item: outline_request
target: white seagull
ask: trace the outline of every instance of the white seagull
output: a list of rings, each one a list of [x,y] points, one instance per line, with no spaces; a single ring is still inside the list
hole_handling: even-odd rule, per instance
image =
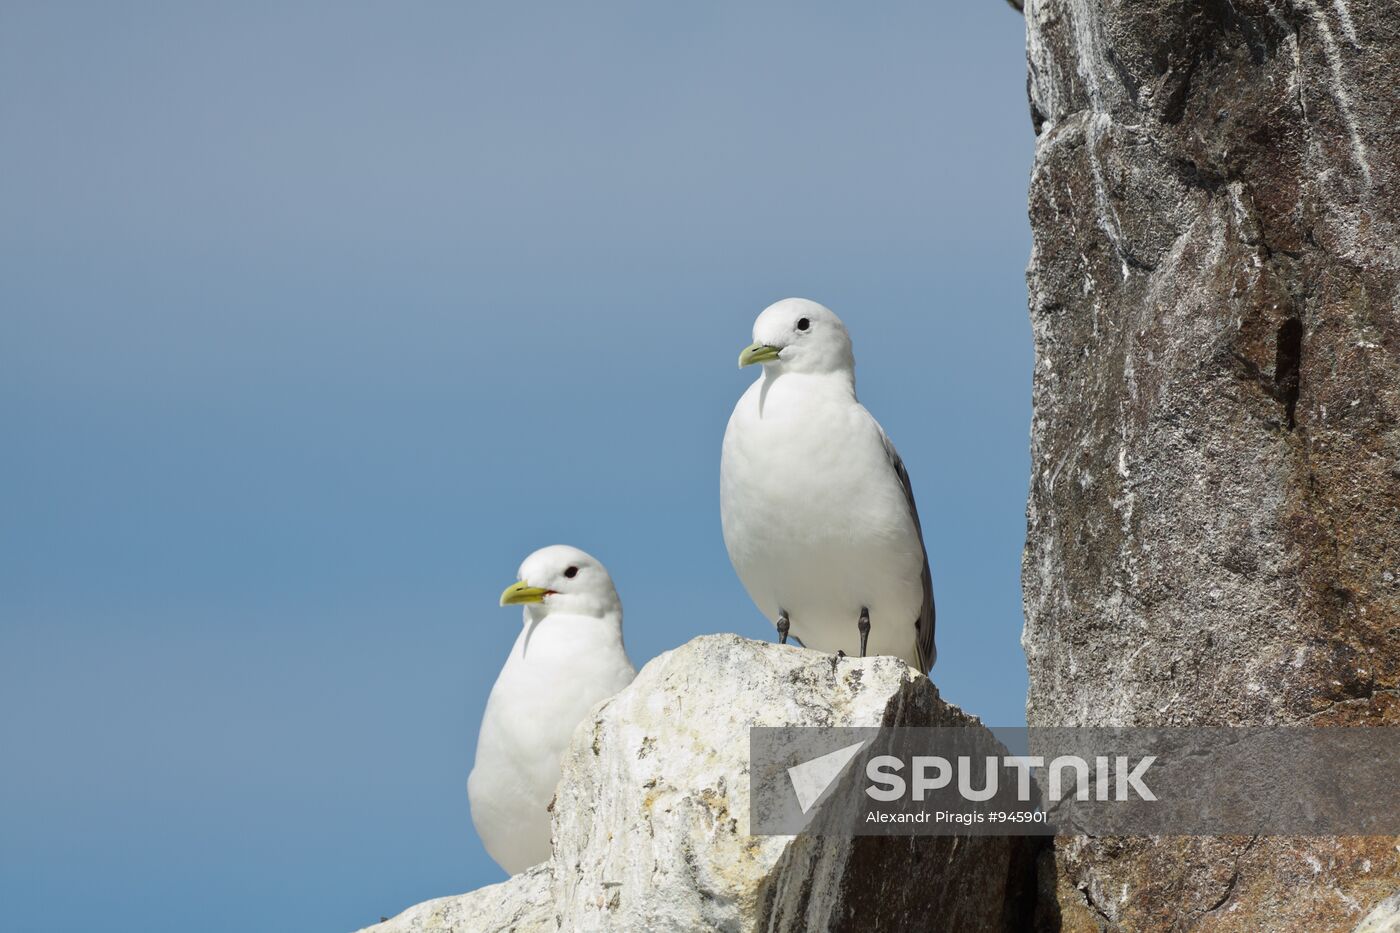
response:
[[[467,781],[472,820],[490,856],[511,875],[549,859],[551,848],[549,807],[559,781],[562,759],[574,730],[595,705],[617,693],[634,679],[636,672],[623,646],[622,606],[607,570],[596,559],[576,548],[558,545],[535,551],[520,565],[518,582],[504,590],[500,605],[523,605],[523,627],[491,691],[480,728],[474,767]]]
[[[935,617],[931,578],[909,477],[898,454],[876,419],[857,401],[851,340],[841,320],[829,309],[808,299],[788,298],[770,306],[754,321],[753,343],[739,355],[740,368],[760,362],[764,372],[735,405],[724,436],[721,467],[721,512],[724,538],[733,566],[757,607],[775,623],[782,643],[791,635],[806,646],[824,651],[898,656],[927,674],[936,660]]]

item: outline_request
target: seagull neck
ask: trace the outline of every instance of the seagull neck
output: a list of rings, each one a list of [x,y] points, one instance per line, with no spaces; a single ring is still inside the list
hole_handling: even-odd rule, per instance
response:
[[[522,661],[531,658],[534,645],[544,645],[544,656],[570,653],[586,646],[615,646],[624,652],[622,630],[622,615],[620,609],[611,609],[596,615],[563,611],[536,614],[526,613],[522,630],[517,639],[515,652]]]
[[[586,611],[552,610],[545,607],[532,605],[526,607],[523,622],[526,628],[554,627],[573,628],[583,628],[602,631],[615,630],[620,634],[622,627],[622,613],[620,607],[612,606]]]
[[[856,396],[854,370],[844,369],[828,372],[809,372],[789,371],[765,367],[764,378],[764,394],[779,384],[785,389],[791,388],[797,389],[805,395],[818,394],[855,400]]]

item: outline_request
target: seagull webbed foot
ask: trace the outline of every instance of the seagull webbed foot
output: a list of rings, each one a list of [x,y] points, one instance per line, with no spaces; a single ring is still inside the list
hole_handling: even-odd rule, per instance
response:
[[[779,644],[786,644],[788,639],[790,628],[790,623],[788,614],[785,610],[781,610],[776,625],[779,638]]]
[[[862,607],[858,623],[858,627],[860,638],[860,657],[865,658],[867,650],[867,642],[871,626],[868,607]]]

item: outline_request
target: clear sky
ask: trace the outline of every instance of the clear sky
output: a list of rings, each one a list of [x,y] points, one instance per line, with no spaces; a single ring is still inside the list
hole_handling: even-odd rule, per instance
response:
[[[577,544],[609,565],[626,605],[626,642],[637,664],[704,632],[772,636],[732,573],[721,540],[717,501],[719,443],[730,408],[754,374],[734,367],[756,313],[781,296],[811,296],[841,313],[855,338],[860,395],[896,441],[910,469],[928,537],[939,612],[938,684],[948,698],[996,725],[1022,724],[1025,683],[1018,576],[1027,482],[1031,348],[1023,273],[1030,249],[1024,198],[1033,140],[1024,94],[1023,21],[1001,0],[942,3],[10,3],[0,5],[0,909],[10,930],[346,931],[417,902],[501,879],[471,829],[465,790],[480,712],[520,616],[495,604],[525,554],[550,542]]]

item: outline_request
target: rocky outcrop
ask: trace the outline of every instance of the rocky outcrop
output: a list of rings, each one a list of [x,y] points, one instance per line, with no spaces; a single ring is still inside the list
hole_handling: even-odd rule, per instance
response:
[[[866,726],[925,725],[981,727],[974,718],[943,702],[929,680],[895,658],[841,659],[813,651],[721,635],[701,637],[650,662],[627,689],[601,707],[576,730],[554,805],[552,861],[491,889],[423,904],[365,933],[429,933],[555,929],[589,931],[1016,930],[1028,924],[1034,900],[1032,840],[954,837],[749,836],[748,729],[752,726]]]
[[[557,930],[550,898],[551,874],[547,865],[540,865],[515,876],[504,882],[482,888],[466,894],[435,899],[413,906],[395,917],[364,929],[359,933],[447,933],[451,931],[496,931],[500,933],[541,933]]]
[[[1400,110],[1400,21],[1390,0],[1027,1],[1030,110],[1037,140],[1029,203],[1034,242],[1028,277],[1036,354],[1032,478],[1023,579],[1032,725],[1141,725],[1400,722]],[[1350,929],[1397,885],[1400,863],[1395,839],[1062,840],[1046,878],[1046,921],[1072,929]]]

